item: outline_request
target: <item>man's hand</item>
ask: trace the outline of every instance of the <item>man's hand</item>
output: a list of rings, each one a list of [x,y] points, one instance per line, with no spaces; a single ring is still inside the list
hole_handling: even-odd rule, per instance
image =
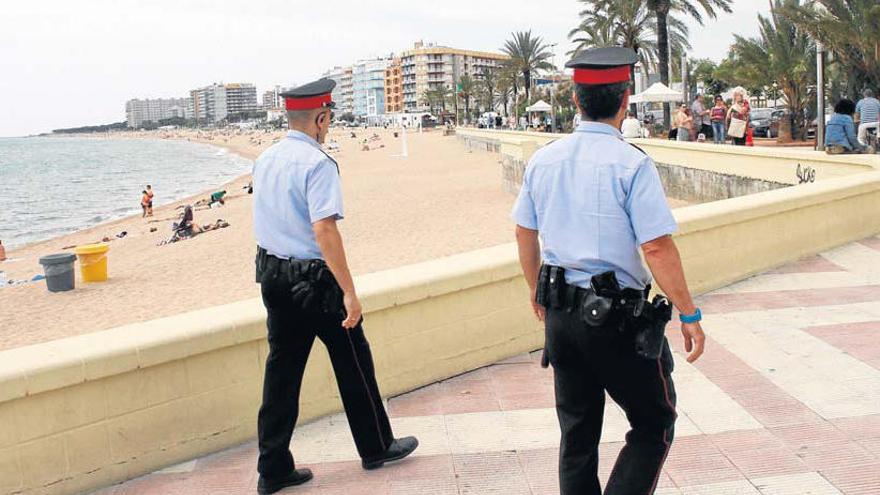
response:
[[[360,322],[362,314],[362,306],[355,292],[350,292],[344,293],[343,302],[346,313],[346,317],[341,326],[346,329],[350,329],[355,327]]]
[[[536,317],[540,322],[544,322],[545,318],[545,308],[540,304],[536,302],[536,290],[532,289],[530,292],[531,296],[530,300],[534,313]]]
[[[705,336],[703,331],[699,322],[694,323],[681,323],[681,331],[684,338],[684,343],[685,351],[689,353],[687,357],[687,362],[692,363],[698,359],[704,353]]]

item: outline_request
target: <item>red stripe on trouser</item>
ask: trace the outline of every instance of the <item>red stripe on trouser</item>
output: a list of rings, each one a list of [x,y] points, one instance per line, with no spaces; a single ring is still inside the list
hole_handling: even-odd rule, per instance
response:
[[[663,437],[663,441],[666,447],[665,451],[659,464],[657,470],[653,484],[647,493],[649,495],[653,494],[659,481],[659,478],[664,464],[670,449],[670,443],[668,437],[667,439],[669,429],[665,429]],[[660,358],[658,358],[657,361],[658,368],[664,391],[664,397],[667,403],[674,412],[675,408],[669,396],[667,382],[663,370]]]
[[[385,443],[379,423],[378,414],[376,410],[375,403],[371,393],[366,379],[358,359],[355,347],[348,330],[347,329],[343,329],[349,341],[354,361],[362,379],[362,382],[370,403],[374,418],[377,433],[384,451],[388,449]]]

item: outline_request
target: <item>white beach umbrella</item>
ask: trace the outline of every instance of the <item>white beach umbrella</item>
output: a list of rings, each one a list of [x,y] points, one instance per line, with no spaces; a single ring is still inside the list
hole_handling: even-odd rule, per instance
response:
[[[630,103],[663,102],[675,102],[682,101],[682,92],[673,90],[659,82],[652,85],[646,90],[630,97]]]

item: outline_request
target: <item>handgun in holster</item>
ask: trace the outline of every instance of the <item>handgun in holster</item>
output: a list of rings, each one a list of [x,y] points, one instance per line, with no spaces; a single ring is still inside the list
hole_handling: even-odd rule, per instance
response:
[[[613,271],[608,271],[592,276],[590,283],[590,290],[585,293],[579,309],[581,320],[586,324],[593,327],[599,327],[605,325],[616,308],[614,302],[621,295],[621,288]]]
[[[634,324],[636,331],[634,337],[636,354],[645,359],[654,360],[660,358],[665,338],[665,327],[671,319],[672,309],[666,297],[657,294],[650,304],[646,304],[639,315],[635,319]]]

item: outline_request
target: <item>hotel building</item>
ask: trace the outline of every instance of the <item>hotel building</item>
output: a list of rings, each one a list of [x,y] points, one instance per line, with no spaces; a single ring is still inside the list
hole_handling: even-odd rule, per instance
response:
[[[424,101],[423,95],[427,90],[443,86],[453,88],[462,75],[468,74],[476,79],[480,79],[484,70],[493,70],[509,59],[508,55],[459,49],[416,42],[413,49],[403,52],[400,60],[401,65],[403,110],[409,112],[427,110],[428,106]]]

